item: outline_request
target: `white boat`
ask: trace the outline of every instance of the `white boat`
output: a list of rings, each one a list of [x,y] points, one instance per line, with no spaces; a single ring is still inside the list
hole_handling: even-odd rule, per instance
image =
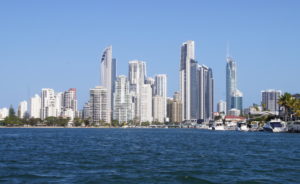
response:
[[[213,127],[212,125],[212,130],[225,130],[225,128],[222,121],[218,121],[214,122]]]
[[[298,121],[291,122],[288,126],[288,131],[291,132],[300,132],[300,120],[296,120]]]
[[[238,122],[237,125],[236,130],[239,131],[249,131],[249,127],[248,127],[246,122]]]
[[[274,119],[268,122],[263,126],[263,130],[269,132],[287,132],[288,128],[287,130],[286,122],[283,121],[279,119]]]

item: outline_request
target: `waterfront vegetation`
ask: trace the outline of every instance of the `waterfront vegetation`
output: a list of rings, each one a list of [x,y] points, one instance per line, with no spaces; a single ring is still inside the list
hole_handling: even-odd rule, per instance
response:
[[[289,93],[284,93],[278,101],[281,110],[278,116],[270,114],[257,115],[249,114],[244,116],[248,119],[246,123],[250,124],[254,122],[258,122],[258,124],[261,128],[264,124],[264,123],[270,121],[271,119],[278,118],[282,119],[286,121],[292,121],[300,119],[300,98],[297,98]],[[10,107],[9,112],[9,116],[4,119],[5,120],[0,121],[0,126],[11,127],[22,127],[26,126],[39,127],[47,126],[56,127],[66,127],[69,125],[70,119],[61,117],[48,117],[44,120],[37,118],[30,118],[27,113],[23,118],[19,118],[12,107]],[[76,127],[114,127],[137,126],[148,127],[151,125],[179,125],[179,123],[173,123],[167,122],[169,123],[151,122],[138,122],[137,120],[133,120],[126,122],[121,122],[114,120],[110,123],[106,123],[105,121],[101,121],[97,123],[93,122],[89,119],[84,120],[79,118],[76,118],[72,121],[71,126]],[[219,120],[223,117],[219,116],[214,119]]]
[[[11,127],[29,127],[27,126],[34,127],[46,127],[44,126],[53,127],[67,127],[69,124],[70,120],[69,118],[57,117],[48,117],[44,120],[43,120],[39,118],[30,118],[29,115],[25,115],[23,118],[19,118],[12,107],[10,107],[9,112],[9,116],[4,119],[5,120],[0,121],[0,126]],[[163,123],[157,122],[141,122],[141,123],[137,121],[121,122],[114,120],[110,123],[106,123],[105,121],[100,121],[97,123],[93,122],[89,119],[83,120],[79,118],[75,118],[72,122],[72,126],[77,127],[114,127],[135,126],[142,126],[146,127],[152,125],[164,125]]]
[[[282,95],[278,101],[278,104],[283,108],[283,112],[282,115],[283,115],[285,120],[295,120],[300,118],[300,99],[298,98],[297,98],[289,93],[284,93],[284,95]]]

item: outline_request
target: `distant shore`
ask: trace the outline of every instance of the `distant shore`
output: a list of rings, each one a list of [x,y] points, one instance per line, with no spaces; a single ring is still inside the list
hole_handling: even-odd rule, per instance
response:
[[[121,127],[108,127],[102,126],[104,127],[100,126],[102,127],[71,127],[55,126],[0,126],[0,128],[123,128]]]

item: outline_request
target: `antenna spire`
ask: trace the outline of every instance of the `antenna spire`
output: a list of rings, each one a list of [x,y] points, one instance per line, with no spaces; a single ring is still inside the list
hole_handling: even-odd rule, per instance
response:
[[[226,56],[229,57],[230,57],[230,46],[228,41],[227,40],[226,51]]]

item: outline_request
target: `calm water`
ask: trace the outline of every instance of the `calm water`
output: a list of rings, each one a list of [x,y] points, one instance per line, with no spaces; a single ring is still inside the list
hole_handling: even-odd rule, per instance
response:
[[[275,134],[259,132],[251,133],[229,131],[223,132],[186,129],[0,129],[0,183],[286,183],[300,183],[300,134]]]

